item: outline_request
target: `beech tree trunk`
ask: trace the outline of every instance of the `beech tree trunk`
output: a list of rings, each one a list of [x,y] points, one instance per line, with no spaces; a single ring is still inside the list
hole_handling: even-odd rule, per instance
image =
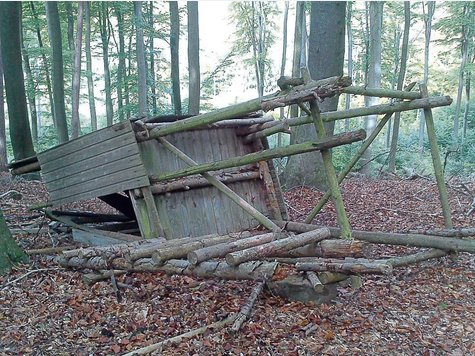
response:
[[[311,2],[311,17],[308,56],[308,66],[312,79],[317,80],[333,76],[343,76],[343,70],[345,47],[345,24],[346,2]],[[282,181],[287,188],[303,184],[315,186],[323,190],[326,186],[325,174],[315,172],[323,172],[321,154],[302,154],[290,158],[283,174]],[[308,126],[294,128],[291,137],[291,144],[314,140],[316,136],[315,128]],[[338,96],[325,99],[319,108],[323,112],[336,110],[338,103]],[[325,129],[328,135],[333,134],[334,123],[325,124]]]
[[[156,82],[155,59],[155,53],[154,40],[155,36],[154,21],[154,1],[149,1],[149,53],[150,73],[149,77],[150,81],[150,85],[149,86],[151,90],[152,112],[152,116],[156,116],[158,111],[157,102]]]
[[[148,117],[147,92],[147,78],[146,67],[145,50],[143,32],[142,1],[134,1],[134,13],[136,25],[136,57],[137,61],[138,81],[138,117]]]
[[[120,6],[116,6],[115,13],[117,21],[118,33],[119,40],[118,55],[117,80],[117,94],[118,114],[118,118],[120,122],[124,121],[125,117],[124,112],[124,100],[123,95],[129,95],[125,89],[126,69],[126,65],[125,61],[126,59],[125,46],[124,21],[122,12]]]
[[[24,45],[23,34],[21,36],[22,55],[23,55],[24,70],[26,75],[27,82],[26,93],[28,101],[28,105],[31,118],[31,129],[33,142],[36,143],[38,138],[38,119],[36,107],[36,89],[31,69],[29,56],[27,51]],[[22,27],[22,31],[23,32],[23,26]]]
[[[104,75],[104,84],[105,98],[106,110],[107,126],[111,126],[113,123],[113,111],[111,81],[110,74],[108,46],[109,48],[109,36],[107,24],[108,10],[108,6],[106,2],[101,2],[101,9],[99,18],[100,24],[100,30],[101,36],[103,57]]]
[[[21,2],[0,2],[0,43],[3,62],[3,67],[9,69],[4,71],[4,82],[8,107],[10,136],[14,157],[17,160],[35,155],[31,134],[29,122],[23,74],[21,50],[20,26]]]
[[[82,40],[83,24],[84,2],[79,0],[78,6],[76,37],[74,55],[74,65],[73,69],[72,90],[72,106],[71,129],[71,135],[73,139],[77,138],[80,133],[80,122],[79,111],[80,91],[81,68],[82,58]]]
[[[181,98],[180,80],[179,65],[179,49],[180,27],[180,21],[178,5],[177,1],[169,1],[170,21],[170,40],[171,62],[171,71],[172,93],[172,101],[175,115],[182,115]]]
[[[69,139],[65,106],[64,83],[64,75],[63,68],[64,66],[62,50],[62,44],[61,29],[57,3],[52,1],[46,1],[45,3],[49,37],[52,51],[52,80],[54,109],[54,115],[56,122],[56,128],[58,135],[58,139],[60,143],[67,142]]]
[[[188,59],[189,81],[189,94],[188,115],[195,115],[199,114],[200,106],[200,58],[199,47],[199,24],[198,1],[187,1],[188,19]]]
[[[88,91],[88,95],[89,109],[91,121],[91,127],[93,131],[97,130],[97,118],[95,102],[94,85],[92,66],[91,43],[91,12],[90,10],[91,4],[88,0],[84,3],[85,9],[85,17],[86,25],[85,44],[86,66],[86,74]]]
[[[292,78],[297,78],[301,76],[300,66],[301,64],[302,40],[303,25],[304,21],[305,13],[305,1],[297,1],[295,5],[296,7],[296,13],[293,44],[294,46],[293,50],[292,73]],[[293,105],[290,109],[290,117],[297,117],[299,114],[299,110],[298,105]]]

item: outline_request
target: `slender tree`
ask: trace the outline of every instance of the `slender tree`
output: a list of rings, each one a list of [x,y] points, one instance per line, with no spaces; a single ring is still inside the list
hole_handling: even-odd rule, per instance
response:
[[[170,21],[170,39],[171,61],[171,69],[172,95],[172,101],[175,113],[175,115],[182,115],[181,98],[180,82],[179,63],[179,48],[180,26],[180,21],[178,5],[177,1],[169,1]]]
[[[4,69],[8,68],[4,73],[5,88],[8,108],[10,138],[15,159],[17,160],[32,156],[35,154],[32,141],[29,122],[22,66],[20,21],[21,7],[21,2],[0,2],[0,43]]]
[[[33,142],[36,143],[38,138],[38,120],[36,106],[36,86],[34,81],[32,72],[30,64],[30,60],[28,52],[24,44],[24,36],[23,32],[24,28],[22,25],[21,41],[22,53],[24,68],[25,75],[27,80],[26,84],[26,88],[27,100],[31,118],[31,127]]]
[[[353,42],[352,19],[352,2],[348,0],[347,4],[346,23],[347,45],[347,60],[348,76],[353,79]],[[345,110],[349,110],[351,106],[351,95],[347,94],[345,98]],[[345,131],[349,131],[350,126],[349,119],[345,119]]]
[[[367,87],[372,88],[381,88],[381,52],[382,54],[381,41],[383,11],[384,1],[372,1],[369,5],[369,24],[370,28],[369,61]],[[365,118],[365,129],[368,135],[373,131],[376,125],[377,115],[370,115]],[[370,145],[363,156],[362,161],[366,163],[363,167],[362,171],[366,173],[370,172],[371,165],[370,163],[372,155],[372,150]],[[373,97],[365,97],[365,105],[368,106],[377,105],[379,102],[379,98]]]
[[[293,44],[294,44],[293,54],[292,71],[292,77],[300,77],[300,70],[302,47],[303,27],[305,16],[305,1],[296,1],[296,13]],[[290,117],[298,117],[299,109],[297,105],[292,105],[290,109]]]
[[[138,93],[139,111],[138,115],[146,117],[148,116],[147,93],[147,83],[145,51],[144,43],[143,28],[142,3],[141,1],[134,1],[134,10],[136,26],[136,57],[137,61],[138,81]]]
[[[111,126],[113,123],[113,111],[111,81],[109,63],[109,38],[110,34],[108,30],[107,21],[109,15],[108,6],[109,6],[104,0],[101,4],[101,9],[99,18],[103,57],[104,75],[104,88],[106,100],[106,112],[107,126]]]
[[[200,104],[200,67],[199,24],[198,1],[187,1],[188,25],[188,59],[189,81],[189,95],[188,114],[193,115],[199,114]]]
[[[400,67],[398,75],[397,90],[402,90],[404,82],[406,71],[408,54],[409,36],[410,26],[411,22],[410,3],[409,1],[404,1],[404,28],[402,45],[401,52]],[[397,145],[399,134],[400,122],[400,118],[401,112],[396,112],[394,118],[393,128],[389,158],[389,171],[395,174],[396,170],[396,157]]]
[[[66,13],[67,17],[67,33],[68,47],[70,52],[73,57],[74,55],[74,51],[75,47],[74,40],[74,18],[73,13],[72,2],[66,1],[65,4]],[[72,59],[73,64],[74,63],[74,59]]]
[[[283,28],[282,51],[281,64],[280,73],[280,77],[285,76],[286,61],[287,55],[287,46],[288,28],[288,24],[289,2],[286,0],[284,10]],[[280,147],[282,146],[282,133],[278,133],[277,138],[277,146]],[[285,120],[285,109],[280,107],[280,120]],[[276,167],[280,171],[281,164]]]
[[[47,92],[51,110],[51,115],[56,128],[56,121],[55,117],[53,96],[50,76],[50,72],[48,62],[43,44],[43,42],[40,27],[40,23],[36,9],[33,1],[29,1],[30,9],[33,17],[35,29],[37,35],[38,45],[41,50],[42,66],[41,66],[45,76]]]
[[[84,10],[84,2],[79,0],[78,5],[77,24],[76,33],[76,37],[74,55],[74,63],[72,85],[72,106],[71,131],[71,135],[73,139],[78,137],[80,133],[79,103],[80,97],[80,81],[81,77],[82,47],[83,18]]]
[[[154,40],[155,36],[154,21],[154,2],[149,0],[149,57],[150,73],[149,78],[150,84],[149,86],[151,90],[152,115],[156,115],[158,111],[157,101],[156,82],[155,59],[155,53]]]
[[[0,172],[8,171],[7,164],[7,155],[6,138],[5,121],[4,94],[3,67],[3,63],[1,49],[1,43],[0,45]]]
[[[117,91],[118,113],[118,117],[120,122],[124,121],[125,118],[124,113],[124,101],[123,94],[125,85],[124,80],[126,76],[126,62],[125,64],[126,58],[125,47],[124,22],[122,10],[121,3],[115,3],[115,13],[117,21],[118,33],[119,40],[118,55],[117,80]]]
[[[332,76],[343,75],[343,71],[345,48],[345,24],[346,2],[312,2],[308,56],[308,66],[312,79],[317,80]],[[316,170],[323,172],[321,158],[314,154],[303,154],[290,157],[283,176],[286,186],[290,187],[303,184],[311,185],[321,188],[325,188],[325,174],[315,175]],[[316,133],[313,125],[302,125],[293,130],[291,137],[291,142],[296,143],[312,140],[316,140]],[[320,105],[321,111],[331,111],[336,110],[338,103],[338,97],[327,99]],[[325,128],[327,135],[333,134],[334,123],[328,123]]]
[[[86,67],[86,73],[88,92],[89,111],[91,120],[91,128],[93,131],[97,130],[97,118],[95,100],[94,86],[94,82],[92,68],[91,40],[91,3],[88,1],[84,2],[85,20],[85,45]]]
[[[428,84],[429,64],[430,43],[431,39],[432,26],[432,22],[435,11],[436,5],[436,1],[427,1],[426,3],[422,2],[424,25],[425,42],[424,49],[424,59],[423,80],[426,85]],[[421,108],[418,112],[419,131],[418,129],[419,137],[419,148],[422,152],[424,148],[425,122],[423,110]]]
[[[54,116],[56,120],[56,129],[60,143],[65,142],[69,140],[65,108],[64,82],[63,63],[62,46],[61,29],[57,3],[52,1],[45,2],[48,30],[52,52],[52,81],[54,105]]]

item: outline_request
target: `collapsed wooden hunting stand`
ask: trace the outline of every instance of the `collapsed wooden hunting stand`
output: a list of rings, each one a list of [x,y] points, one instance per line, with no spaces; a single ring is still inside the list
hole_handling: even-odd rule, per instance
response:
[[[48,210],[49,216],[63,222],[89,236],[104,235],[113,246],[94,247],[64,252],[58,259],[61,265],[103,271],[155,271],[211,278],[263,280],[278,293],[299,300],[323,300],[334,292],[334,284],[353,274],[370,273],[391,273],[393,267],[445,255],[446,251],[475,251],[474,241],[439,237],[351,231],[344,207],[339,185],[395,112],[424,109],[431,150],[446,228],[452,229],[447,194],[436,142],[431,108],[448,105],[453,101],[448,96],[428,97],[426,88],[421,86],[419,91],[402,91],[353,87],[349,77],[333,77],[318,81],[282,77],[278,83],[281,90],[276,94],[242,103],[208,113],[171,122],[139,120],[123,122],[92,133],[38,154],[38,158],[12,164],[13,172],[20,173],[40,169],[49,192],[51,206],[97,197],[119,210],[124,215],[69,214]],[[278,179],[271,159],[320,150],[323,158],[329,190],[303,224],[289,222]],[[318,102],[342,93],[390,98],[390,103],[351,110],[319,113]],[[369,137],[361,130],[327,137],[323,122],[375,115],[384,115]],[[435,248],[415,255],[379,260],[362,259],[367,243],[399,244]],[[313,124],[318,136],[317,141],[269,149],[266,137],[278,132],[289,132],[290,126]],[[337,177],[332,164],[330,148],[363,140],[367,138],[347,167]],[[337,211],[339,229],[308,225],[331,196]],[[307,115],[280,121],[248,115],[260,111],[267,111],[293,104],[299,105]],[[269,231],[260,234],[247,232],[259,226]],[[106,224],[109,230],[96,230],[98,220]],[[141,236],[123,232],[132,231],[135,221]]]

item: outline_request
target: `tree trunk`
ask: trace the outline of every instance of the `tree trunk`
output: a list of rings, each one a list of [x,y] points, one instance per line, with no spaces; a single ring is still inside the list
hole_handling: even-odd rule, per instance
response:
[[[122,12],[119,6],[116,6],[115,12],[117,20],[119,42],[118,55],[117,80],[117,88],[118,118],[120,122],[124,121],[125,117],[124,112],[124,100],[123,95],[128,96],[128,92],[125,89],[126,65],[125,61],[126,57],[125,49],[124,26],[124,21]],[[131,116],[129,114],[128,118]]]
[[[297,270],[304,271],[325,272],[325,271],[341,273],[370,274],[388,274],[392,273],[392,266],[388,264],[384,263],[371,262],[367,260],[354,260],[350,259],[340,260],[335,260],[317,259],[313,262],[299,262],[295,265]]]
[[[54,116],[56,120],[56,128],[58,135],[59,143],[67,142],[69,140],[67,123],[66,118],[65,104],[63,62],[62,46],[61,29],[57,3],[52,1],[45,2],[47,23],[48,23],[48,30],[52,52],[52,79],[54,108]]]
[[[199,26],[198,1],[187,1],[188,19],[188,58],[189,80],[189,94],[188,115],[195,115],[199,114],[200,104],[200,64],[199,41]]]
[[[464,143],[466,138],[467,133],[468,119],[470,106],[470,102],[471,72],[467,72],[466,78],[465,91],[465,105],[463,121],[463,126],[462,143]]]
[[[28,260],[27,256],[17,244],[11,235],[7,225],[4,218],[3,212],[0,208],[0,275],[8,271],[12,267],[19,263],[24,262]],[[2,3],[2,12],[5,11],[4,5]]]
[[[157,102],[156,82],[155,59],[155,53],[154,40],[155,36],[154,21],[154,2],[150,0],[149,5],[149,53],[150,73],[149,77],[150,81],[150,85],[149,86],[151,90],[152,110],[152,116],[156,116],[158,111]]]
[[[85,37],[85,44],[86,66],[86,72],[88,91],[89,110],[91,119],[91,127],[93,131],[97,130],[97,118],[95,102],[94,85],[93,75],[92,68],[91,43],[91,10],[90,12],[91,3],[87,1],[84,5],[85,7],[86,32]]]
[[[297,1],[295,7],[296,5],[296,16],[294,32],[294,43],[292,69],[292,77],[295,78],[300,77],[301,73],[300,70],[302,46],[302,30],[303,22],[305,15],[305,1]],[[293,105],[290,109],[290,117],[297,117],[299,114],[299,110],[298,105]]]
[[[423,79],[425,84],[428,85],[429,56],[430,45],[432,25],[433,16],[435,11],[436,5],[436,1],[427,1],[427,14],[425,10],[426,8],[424,2],[422,2],[422,6],[424,23],[425,35],[424,56],[424,60]],[[419,131],[418,129],[419,137],[419,148],[422,153],[424,148],[425,122],[423,112],[423,110],[419,110],[418,113]]]
[[[282,51],[280,75],[282,78],[285,74],[287,52],[288,22],[289,2],[285,1],[284,17],[283,24],[283,30]],[[277,135],[277,147],[282,147],[282,134],[280,131]],[[285,118],[285,109],[283,106],[280,110],[280,119],[282,122]],[[277,173],[280,173],[280,167],[283,167],[282,162],[279,161],[279,163],[276,167],[277,169]]]
[[[109,43],[109,35],[107,26],[108,10],[108,4],[105,2],[101,2],[101,10],[99,18],[100,22],[100,27],[102,46],[103,57],[104,75],[104,85],[106,110],[107,126],[111,126],[113,123],[113,109],[111,89],[111,83],[109,63],[109,55],[108,51]]]
[[[138,117],[148,117],[147,92],[147,79],[145,53],[143,33],[143,26],[142,5],[142,1],[134,1],[134,14],[136,26],[136,54],[138,77]]]
[[[26,76],[27,82],[26,93],[28,101],[28,105],[31,117],[31,124],[32,138],[35,145],[38,138],[38,123],[36,107],[36,87],[34,82],[32,73],[31,69],[29,56],[27,50],[24,45],[24,37],[22,32],[21,37],[21,44],[23,57],[24,69]],[[23,25],[22,28],[23,31]]]
[[[73,58],[74,58],[73,76],[72,85],[72,106],[71,129],[71,135],[73,139],[77,138],[80,133],[79,100],[80,102],[80,88],[82,53],[82,42],[83,22],[84,2],[79,0],[78,4],[77,25],[76,34],[76,38],[74,54]]]
[[[461,55],[462,55],[461,62],[459,70],[459,74],[457,94],[455,110],[454,115],[454,120],[453,133],[454,143],[457,144],[459,135],[459,120],[461,108],[461,104],[463,93],[464,81],[466,66],[468,58],[469,44],[469,26],[465,25],[462,26]],[[464,17],[467,13],[470,5],[466,3],[463,8]]]
[[[181,98],[180,80],[179,65],[179,48],[180,26],[180,21],[178,5],[177,1],[169,1],[170,21],[170,40],[171,62],[171,71],[172,93],[172,101],[175,115],[182,115]]]
[[[72,3],[70,2],[65,2],[65,6],[67,18],[67,33],[68,47],[70,52],[73,57],[71,62],[74,63],[74,52],[75,48],[74,39],[74,19],[73,14]]]
[[[261,259],[263,257],[273,256],[273,255],[312,243],[321,241],[329,237],[331,233],[327,228],[320,228],[315,230],[298,235],[292,236],[253,247],[243,250],[230,253],[226,255],[226,261],[229,265],[236,266],[244,262]]]
[[[409,35],[411,18],[410,9],[410,5],[408,2],[404,2],[404,28],[402,45],[401,52],[401,61],[399,73],[398,75],[397,90],[402,90],[404,82],[407,63]],[[396,173],[396,161],[397,143],[399,134],[400,122],[400,112],[397,112],[394,119],[392,136],[389,157],[389,172]]]
[[[347,56],[348,76],[353,80],[353,44],[352,19],[352,2],[347,2],[346,26],[347,42]],[[345,102],[345,110],[349,110],[351,106],[351,94],[347,94]],[[345,119],[345,131],[349,131],[350,127],[350,123],[349,119]]]
[[[5,118],[5,113],[4,102],[5,98],[4,93],[4,82],[3,67],[3,63],[1,47],[1,42],[0,44],[0,172],[4,172],[8,171],[7,164],[8,164],[7,153],[6,131]]]
[[[56,127],[56,121],[54,109],[54,104],[52,90],[50,75],[48,61],[45,53],[41,34],[39,21],[33,1],[30,1],[30,6],[34,21],[36,33],[37,35],[38,45],[41,50],[42,62],[42,68],[45,74],[47,91],[48,93],[48,97],[50,105],[51,116],[52,116],[54,126]]]
[[[3,68],[9,68],[3,72],[8,109],[10,136],[14,156],[16,160],[22,159],[34,155],[35,153],[31,136],[23,76],[21,49],[20,21],[21,7],[21,3],[15,2],[2,2],[0,5],[0,41],[3,64]]]
[[[345,22],[346,2],[312,2],[309,48],[308,68],[313,79],[317,80],[332,76],[342,76],[345,50]],[[325,187],[325,175],[317,172],[323,172],[321,154],[305,154],[292,157],[288,161],[283,177],[283,182],[287,188],[303,184],[316,186],[321,189]],[[299,143],[316,139],[316,133],[313,127],[307,126],[295,128],[291,136],[291,143]],[[322,112],[337,110],[338,96],[324,100],[320,108]],[[333,134],[334,123],[325,124],[327,135]]]
[[[331,240],[324,240],[316,244],[315,243],[304,246],[275,255],[273,256],[277,257],[330,257],[334,258],[355,257],[361,257],[366,254],[367,244],[361,241],[337,239],[333,239]]]
[[[382,54],[381,42],[383,11],[384,2],[380,1],[373,1],[369,3],[370,31],[369,62],[367,88],[381,88],[381,52]],[[370,162],[372,157],[372,151],[370,145],[363,156],[362,162],[364,165],[362,171],[363,173],[367,174],[371,171],[371,166]],[[369,135],[377,125],[377,116],[372,115],[365,118],[365,129]],[[378,98],[368,96],[364,98],[366,106],[376,105],[380,102]]]
[[[128,121],[131,117],[130,94],[129,88],[130,88],[131,72],[133,67],[132,62],[132,52],[133,54],[132,46],[133,36],[132,34],[134,30],[134,25],[132,22],[132,28],[130,32],[128,47],[127,56],[127,71],[124,70],[125,79],[124,82],[124,86],[125,108],[125,112],[126,118]]]

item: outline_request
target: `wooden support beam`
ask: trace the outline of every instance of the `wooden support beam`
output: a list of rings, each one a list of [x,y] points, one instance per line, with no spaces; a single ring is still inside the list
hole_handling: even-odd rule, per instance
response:
[[[428,107],[424,109],[424,114],[432,159],[434,171],[437,183],[442,210],[444,218],[445,227],[450,230],[453,226],[447,191],[445,183],[444,171],[440,159],[440,155],[436,137],[435,128],[432,112],[432,110]],[[428,96],[427,86],[424,84],[420,84],[420,90],[423,97],[427,98]]]
[[[327,181],[331,195],[336,211],[338,223],[341,229],[341,237],[347,239],[351,238],[350,224],[346,213],[341,192],[339,187],[339,183],[337,179],[335,170],[333,165],[331,151],[329,150],[322,150],[321,153]],[[326,131],[320,115],[320,111],[316,100],[312,100],[310,103],[310,110],[313,118],[313,122],[318,138],[323,140],[326,136]]]
[[[358,130],[329,137],[316,142],[309,142],[271,149],[265,150],[261,152],[257,152],[216,162],[202,164],[179,170],[174,172],[166,173],[157,176],[153,175],[149,176],[150,181],[154,183],[157,182],[206,172],[241,166],[280,157],[290,156],[297,154],[322,150],[363,140],[366,136],[365,130]]]
[[[268,229],[275,232],[279,232],[280,228],[276,225],[267,217],[256,209],[248,202],[233,191],[231,189],[208,172],[205,171],[200,173],[204,178],[220,191],[227,196],[261,224]],[[180,150],[171,144],[164,138],[160,137],[158,140],[167,149],[193,168],[199,166],[197,162],[196,162]]]
[[[255,112],[261,110],[267,111],[275,108],[294,104],[312,99],[316,96],[323,98],[335,95],[341,87],[350,85],[352,80],[348,77],[342,77],[338,76],[315,81],[313,81],[305,85],[295,87],[287,91],[281,92],[267,96],[263,98],[258,98],[214,111],[174,122],[163,127],[157,127],[148,132],[148,137],[137,136],[137,140],[152,139],[187,130],[193,129],[220,121],[245,115],[251,112]]]

